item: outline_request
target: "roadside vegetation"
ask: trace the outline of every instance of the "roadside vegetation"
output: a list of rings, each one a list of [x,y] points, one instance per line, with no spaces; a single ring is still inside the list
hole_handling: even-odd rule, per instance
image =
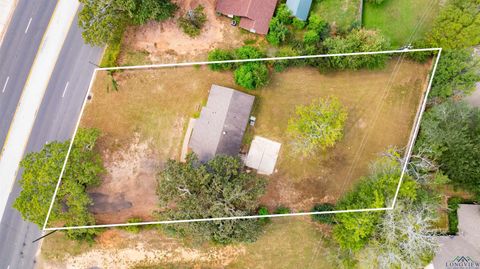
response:
[[[80,223],[87,225],[95,225],[95,217],[87,210],[92,202],[86,191],[90,187],[100,184],[99,175],[105,171],[99,154],[94,149],[100,133],[95,129],[79,129],[72,147],[65,171],[62,178],[62,184],[57,195],[46,227],[59,226],[76,226]],[[24,170],[20,184],[22,190],[13,205],[22,215],[25,220],[35,223],[41,229],[44,224],[51,201],[70,145],[70,141],[63,142],[53,142],[46,144],[41,151],[27,154],[20,164]],[[79,229],[64,231],[70,239],[74,239],[91,241],[99,231],[95,229]]]
[[[116,66],[117,58],[120,52],[122,37],[127,26],[144,24],[150,20],[162,21],[172,17],[177,10],[177,6],[169,0],[117,0],[97,1],[81,0],[83,7],[79,14],[79,26],[83,29],[82,36],[86,43],[99,46],[107,45],[104,56],[100,65],[103,67]]]

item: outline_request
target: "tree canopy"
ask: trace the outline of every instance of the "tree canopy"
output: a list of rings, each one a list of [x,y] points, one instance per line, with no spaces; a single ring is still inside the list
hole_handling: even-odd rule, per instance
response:
[[[79,15],[79,25],[83,30],[82,35],[86,43],[94,45],[103,45],[111,41],[123,32],[126,25],[131,24],[143,24],[149,20],[154,20],[161,21],[173,16],[178,7],[169,0],[107,0],[101,1],[79,0],[83,5],[82,9]]]
[[[354,29],[345,36],[330,37],[324,40],[324,44],[329,54],[360,52],[375,51],[381,51],[389,48],[388,41],[379,33],[375,31],[362,29]],[[342,57],[330,57],[329,62],[330,68],[339,69],[351,69],[370,68],[370,69],[383,67],[388,57],[386,54],[377,54],[375,55],[366,55]]]
[[[393,198],[401,176],[401,166],[395,158],[387,157],[383,157],[376,161],[369,176],[362,178],[352,191],[345,194],[339,201],[336,206],[336,210],[377,208],[383,208],[389,206]],[[358,251],[366,245],[375,231],[376,227],[384,213],[383,211],[372,211],[368,212],[363,212],[336,214],[334,218],[336,223],[333,229],[333,237],[338,243],[342,249],[353,251]],[[405,176],[399,192],[399,197],[406,200],[415,200],[417,197],[417,183]]]
[[[424,152],[431,158],[439,163],[441,169],[448,177],[454,185],[458,186],[466,190],[472,191],[480,195],[480,112],[478,108],[473,108],[463,102],[456,102],[451,100],[436,106],[435,106],[425,113],[421,126],[421,130],[416,145],[416,150]]]
[[[473,51],[470,49],[457,49],[459,50],[446,51],[442,53],[434,78],[430,95],[434,97],[440,97],[444,98],[449,97],[455,94],[465,95],[470,93],[474,90],[476,81],[480,81],[480,62],[477,58],[473,56]]]
[[[266,183],[265,179],[243,171],[243,164],[239,158],[219,155],[206,163],[200,163],[194,154],[190,154],[185,163],[169,160],[164,170],[158,174],[158,187],[157,191],[161,206],[167,208],[159,217],[174,220],[242,216],[253,215],[258,207],[257,199],[264,193]],[[242,241],[255,241],[262,224],[256,220],[229,220],[225,221],[193,222],[183,225],[172,226],[171,228],[182,234],[192,234],[221,243],[226,243]]]
[[[239,85],[247,89],[251,90],[259,88],[266,85],[269,79],[269,71],[267,67],[264,63],[256,62],[248,62],[250,63],[245,63],[239,66],[234,72],[235,82]]]
[[[332,146],[343,137],[343,131],[347,115],[347,111],[336,97],[330,97],[323,99],[318,99],[307,105],[301,105],[296,107],[295,116],[290,118],[287,129],[293,140],[294,148],[303,154],[307,155],[312,153],[319,149],[323,150]]]
[[[433,28],[427,36],[427,40],[432,46],[441,47],[445,49],[454,49],[471,47],[480,43],[480,0],[451,0],[440,12],[434,23]]]
[[[79,129],[73,144],[59,190],[49,219],[49,223],[64,224],[70,226],[87,225],[96,224],[92,214],[88,212],[88,207],[92,202],[86,191],[87,187],[99,184],[99,176],[104,170],[100,156],[93,150],[100,132],[95,129]],[[61,172],[70,143],[68,140],[64,142],[53,142],[45,145],[41,151],[27,154],[20,164],[24,170],[20,182],[22,190],[13,205],[22,215],[24,219],[34,223],[43,228],[43,226],[52,197]],[[86,229],[84,230],[73,230],[66,232],[71,238],[84,239],[92,239],[96,230]]]

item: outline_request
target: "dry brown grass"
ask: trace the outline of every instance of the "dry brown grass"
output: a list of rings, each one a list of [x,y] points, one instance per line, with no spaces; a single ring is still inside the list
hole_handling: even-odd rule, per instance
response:
[[[274,73],[268,86],[262,89],[248,92],[257,96],[254,113],[257,117],[256,126],[248,131],[249,135],[259,135],[281,142],[282,147],[277,165],[278,172],[270,176],[266,194],[260,202],[271,208],[281,205],[288,206],[295,210],[309,210],[315,202],[333,202],[362,176],[367,173],[369,164],[390,146],[402,147],[406,146],[416,111],[421,99],[430,65],[404,61],[390,87],[386,87],[394,69],[395,59],[384,70],[366,71],[347,71],[322,74],[312,68],[293,68],[281,73]],[[100,73],[95,84],[93,101],[87,106],[81,123],[83,127],[98,127],[102,132],[99,149],[103,152],[107,167],[114,170],[116,160],[108,158],[116,151],[123,152],[131,145],[134,137],[139,134],[141,143],[148,143],[152,153],[145,155],[156,162],[156,168],[141,177],[129,177],[128,181],[155,182],[155,173],[169,157],[178,159],[185,129],[189,118],[197,113],[206,99],[211,85],[215,84],[240,89],[234,84],[231,72],[213,72],[205,67],[185,67],[123,72],[115,75],[119,85],[119,92],[107,91],[110,80],[105,74]],[[287,123],[297,105],[310,103],[313,98],[335,96],[347,107],[349,112],[344,137],[334,148],[307,158],[292,153],[291,141],[286,132]],[[119,190],[124,186],[126,193],[131,186],[119,175],[117,179],[109,181],[115,183],[115,188],[108,187],[100,191]],[[155,201],[154,193],[149,191],[148,197]],[[141,167],[134,167],[140,174]]]

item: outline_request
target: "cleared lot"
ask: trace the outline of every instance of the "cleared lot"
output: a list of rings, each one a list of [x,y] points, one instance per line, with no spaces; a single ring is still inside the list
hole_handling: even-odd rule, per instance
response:
[[[269,84],[262,89],[248,92],[257,96],[253,113],[257,118],[256,124],[247,131],[243,151],[247,152],[251,137],[258,135],[282,143],[275,173],[270,176],[267,191],[260,202],[271,209],[280,205],[290,207],[295,211],[310,210],[313,204],[321,202],[334,202],[362,176],[366,174],[370,162],[389,147],[395,146],[401,148],[406,146],[417,108],[421,100],[430,64],[421,64],[405,61],[394,76],[395,58],[383,70],[367,71],[346,71],[323,74],[310,67],[291,68],[281,73],[273,73]],[[90,190],[95,203],[91,209],[96,215],[97,223],[120,223],[134,217],[153,221],[153,212],[159,209],[157,205],[155,176],[169,158],[179,159],[184,134],[190,117],[196,117],[206,101],[211,84],[216,84],[240,90],[234,83],[231,72],[213,72],[204,67],[189,67],[165,68],[152,70],[124,71],[113,75],[118,85],[118,91],[112,90],[112,78],[105,72],[99,72],[92,92],[93,98],[86,106],[80,126],[98,128],[103,133],[97,149],[102,155],[107,171],[100,186]],[[294,112],[296,106],[310,103],[314,98],[335,96],[346,106],[349,115],[346,124],[344,138],[333,148],[306,158],[294,153],[291,149],[292,140],[286,133],[288,121]]]

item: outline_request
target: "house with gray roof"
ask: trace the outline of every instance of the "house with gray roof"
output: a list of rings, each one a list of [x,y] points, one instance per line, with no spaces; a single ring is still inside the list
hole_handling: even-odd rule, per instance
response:
[[[303,21],[307,21],[312,2],[312,0],[287,0],[286,4],[294,16]]]
[[[239,154],[243,138],[255,97],[232,89],[216,85],[212,85],[206,106],[202,108],[200,116],[196,121],[189,143],[189,147],[196,153],[200,161],[204,162],[209,160],[219,154],[235,156]]]

